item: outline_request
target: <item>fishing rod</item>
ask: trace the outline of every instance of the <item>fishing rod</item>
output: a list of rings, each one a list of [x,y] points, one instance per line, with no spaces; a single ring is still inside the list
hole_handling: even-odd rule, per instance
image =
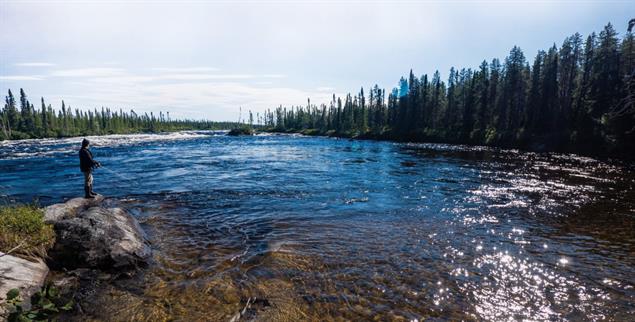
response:
[[[127,177],[125,177],[114,171],[102,165],[98,168],[101,168],[109,172],[109,173],[114,175],[120,179],[125,181],[128,182],[136,181],[138,180],[133,178]]]

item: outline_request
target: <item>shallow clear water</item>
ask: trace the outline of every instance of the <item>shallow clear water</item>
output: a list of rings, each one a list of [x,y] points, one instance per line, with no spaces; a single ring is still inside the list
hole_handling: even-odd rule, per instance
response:
[[[117,136],[94,138],[93,154],[105,167],[95,172],[95,190],[121,203],[135,214],[147,232],[154,248],[154,261],[138,276],[109,285],[92,297],[95,305],[86,308],[83,317],[101,320],[229,320],[246,307],[240,320],[290,321],[305,320],[423,320],[429,318],[476,320],[630,320],[635,314],[635,173],[631,164],[558,154],[540,154],[476,147],[430,144],[410,144],[280,135],[232,137],[202,132],[165,135]],[[76,139],[0,142],[0,192],[5,200],[30,201],[36,198],[44,205],[82,195],[82,179],[78,167]]]

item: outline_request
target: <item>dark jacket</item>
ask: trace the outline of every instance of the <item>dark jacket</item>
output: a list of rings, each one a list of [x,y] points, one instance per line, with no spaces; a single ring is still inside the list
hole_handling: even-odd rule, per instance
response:
[[[89,149],[85,148],[81,148],[79,152],[80,164],[80,168],[82,172],[88,172],[92,171],[93,168],[97,166],[98,162],[94,160],[92,154]]]

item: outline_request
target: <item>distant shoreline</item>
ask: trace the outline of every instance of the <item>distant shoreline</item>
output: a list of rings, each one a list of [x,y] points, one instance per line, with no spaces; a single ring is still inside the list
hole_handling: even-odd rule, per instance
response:
[[[100,137],[116,135],[157,135],[174,133],[181,132],[226,132],[231,129],[174,129],[176,130],[162,131],[157,132],[145,131],[134,132],[116,133],[94,134],[75,135],[63,136],[52,136],[44,137],[30,138],[8,139],[0,140],[0,145],[7,142],[30,141],[36,140],[55,139],[85,138],[86,137]]]
[[[531,144],[524,145],[516,144],[486,144],[471,142],[463,142],[459,141],[453,142],[445,140],[433,138],[402,138],[394,136],[389,130],[380,134],[368,132],[360,134],[356,133],[340,133],[332,131],[323,132],[316,129],[292,130],[280,130],[275,128],[260,131],[262,132],[288,134],[299,134],[309,136],[329,137],[356,140],[367,140],[406,143],[420,143],[443,144],[449,144],[473,146],[479,146],[502,149],[518,149],[526,152],[543,153],[567,153],[602,159],[615,159],[627,162],[635,161],[635,156],[626,154],[612,153],[604,151],[597,151],[588,146],[586,151],[581,149],[553,149],[545,145]]]
[[[379,134],[370,132],[362,133],[341,133],[333,131],[328,131],[324,132],[317,129],[289,130],[282,130],[274,128],[257,128],[260,126],[254,126],[255,133],[301,134],[306,136],[327,137],[360,140],[385,141],[389,142],[410,143],[452,144],[474,146],[480,146],[504,149],[518,149],[523,151],[541,153],[570,153],[585,156],[604,159],[618,159],[624,161],[631,162],[635,160],[635,156],[626,154],[614,153],[603,151],[598,151],[591,146],[575,147],[571,147],[564,149],[554,148],[544,144],[533,143],[519,144],[513,142],[506,144],[486,144],[474,142],[450,141],[432,137],[418,138],[405,138],[399,137],[388,131]],[[94,134],[76,135],[19,139],[10,139],[0,140],[0,145],[10,142],[14,142],[49,139],[62,139],[92,137],[101,137],[113,135],[157,135],[184,132],[230,132],[231,128],[225,128],[221,129],[179,129],[160,131],[140,131],[117,133]]]

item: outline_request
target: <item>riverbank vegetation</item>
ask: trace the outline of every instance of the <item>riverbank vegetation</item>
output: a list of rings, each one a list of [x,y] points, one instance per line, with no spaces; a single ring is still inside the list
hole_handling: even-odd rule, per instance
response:
[[[230,130],[227,134],[227,135],[232,136],[243,136],[248,135],[246,136],[254,135],[255,133],[253,128],[251,127],[238,127]]]
[[[308,102],[306,106],[281,107],[266,113],[265,124],[272,131],[395,140],[479,144],[547,151],[556,151],[635,156],[635,41],[630,29],[621,39],[612,25],[608,24],[599,34],[593,33],[585,39],[578,33],[566,38],[560,47],[554,45],[548,49],[538,51],[531,65],[521,49],[515,46],[504,60],[483,61],[477,69],[466,68],[450,70],[447,82],[443,81],[438,70],[431,77],[424,75],[418,77],[411,71],[408,77],[400,79],[399,86],[388,93],[376,85],[366,94],[363,87],[357,95],[348,94],[343,98],[333,96],[331,103],[317,106]]]
[[[54,137],[62,137],[95,135],[166,132],[185,130],[219,130],[235,128],[236,122],[215,122],[203,120],[194,120],[172,119],[169,114],[160,112],[156,115],[152,113],[138,114],[132,110],[126,113],[122,110],[114,111],[108,108],[104,108],[84,111],[66,106],[63,100],[61,104],[61,109],[56,110],[41,97],[40,107],[36,108],[34,104],[30,102],[24,90],[20,88],[19,103],[11,90],[8,91],[3,108],[0,112],[0,140]]]
[[[44,217],[43,210],[35,206],[29,205],[13,205],[0,207],[0,252],[8,254],[18,255],[28,257],[37,257],[42,258],[46,257],[47,251],[53,245],[55,238],[55,234],[52,225],[44,223]]]
[[[46,284],[29,299],[30,305],[25,307],[21,298],[19,289],[12,289],[6,295],[6,304],[9,313],[7,319],[8,322],[27,322],[50,321],[59,321],[58,318],[61,313],[71,311],[75,304],[73,299],[67,299],[62,295],[58,289],[51,284]]]
[[[47,253],[55,241],[55,232],[52,225],[44,223],[44,210],[34,205],[16,205],[0,206],[0,253],[0,258],[7,255],[12,255],[26,258],[31,261],[48,258]],[[63,312],[72,311],[74,304],[72,297],[62,296],[57,288],[50,284],[45,284],[42,289],[29,296],[29,292],[24,293],[18,288],[12,288],[7,293],[0,296],[6,299],[0,308],[0,320],[5,318],[9,321],[52,321]],[[25,268],[15,266],[12,268],[18,271]],[[30,304],[25,306],[24,302]],[[24,273],[23,277],[29,273]],[[0,275],[0,279],[5,277]]]
[[[12,204],[0,207],[0,272],[0,281],[9,281],[0,285],[0,321],[54,321],[76,308],[75,301],[83,299],[83,295],[78,292],[83,285],[91,288],[107,281],[113,281],[123,274],[131,273],[146,264],[151,255],[150,243],[144,238],[145,234],[134,217],[122,208],[113,208],[103,207],[103,198],[88,199],[76,198],[61,204],[53,205],[43,209],[33,205]]]

